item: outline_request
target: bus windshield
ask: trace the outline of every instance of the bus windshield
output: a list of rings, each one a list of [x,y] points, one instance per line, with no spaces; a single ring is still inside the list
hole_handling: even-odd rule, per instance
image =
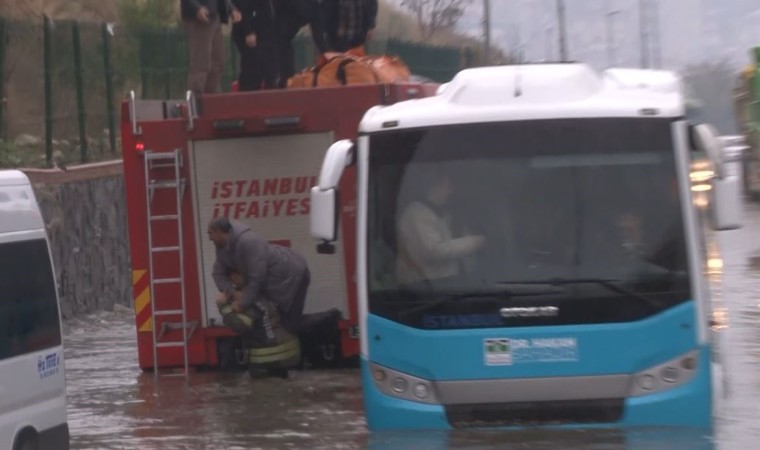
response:
[[[370,136],[367,258],[370,313],[416,328],[435,329],[501,327],[625,322],[643,319],[691,299],[690,286],[671,120],[648,118],[601,119],[597,118],[485,123],[379,132]]]

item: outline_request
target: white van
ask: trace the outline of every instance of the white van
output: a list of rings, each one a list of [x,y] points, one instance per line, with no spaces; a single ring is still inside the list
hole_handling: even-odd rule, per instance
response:
[[[69,449],[69,432],[67,420],[63,346],[58,296],[45,226],[31,185],[26,175],[18,171],[0,171],[0,449],[19,450]]]

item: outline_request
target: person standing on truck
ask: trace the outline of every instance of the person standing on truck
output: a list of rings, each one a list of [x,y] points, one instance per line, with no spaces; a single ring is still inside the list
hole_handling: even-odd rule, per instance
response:
[[[327,52],[347,52],[351,50],[363,57],[365,51],[361,47],[365,45],[376,25],[378,6],[378,0],[322,0],[321,9],[327,40]]]
[[[226,24],[231,17],[233,24],[241,20],[240,11],[232,4],[231,0],[180,0],[181,17],[186,36],[189,54],[188,89],[192,91],[197,95],[221,92],[221,78],[224,62],[225,51],[222,30],[222,24]]]
[[[224,217],[217,217],[211,221],[208,227],[208,236],[216,247],[216,259],[213,270],[213,277],[219,292],[218,299],[229,299],[237,287],[242,291],[231,303],[232,309],[237,312],[243,312],[254,306],[255,302],[265,300],[274,303],[281,315],[284,328],[295,335],[299,332],[306,296],[310,282],[310,272],[305,258],[291,249],[279,245],[271,244],[244,224]],[[240,273],[242,284],[236,283],[230,278],[233,273]]]
[[[325,53],[328,49],[325,33],[321,5],[322,0],[279,0],[275,3],[276,19],[276,27],[278,43],[279,71],[279,88],[286,88],[288,81],[295,73],[295,57],[293,45],[293,41],[302,27],[309,25],[313,41],[320,55]]]
[[[430,170],[419,177],[419,184],[425,188],[423,197],[410,203],[403,211],[397,224],[397,240],[398,244],[397,277],[399,283],[405,285],[434,280],[442,280],[460,275],[463,259],[481,249],[485,243],[485,237],[474,235],[470,236],[454,237],[451,228],[449,216],[445,211],[452,193],[451,181],[448,175],[439,171]]]
[[[241,64],[238,82],[240,91],[251,91],[276,88],[278,84],[279,57],[277,48],[276,12],[275,5],[281,0],[232,0],[235,6],[241,11],[242,19],[232,27],[232,38],[239,52]]]

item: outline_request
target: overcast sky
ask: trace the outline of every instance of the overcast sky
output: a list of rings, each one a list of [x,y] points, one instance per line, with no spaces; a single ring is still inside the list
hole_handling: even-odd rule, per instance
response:
[[[652,57],[656,60],[658,54],[663,67],[677,69],[689,64],[728,58],[736,68],[749,62],[749,47],[760,44],[760,0],[642,0],[651,4],[649,24],[656,24],[659,17],[659,40],[654,32],[653,42],[660,42],[659,53],[655,46]],[[639,0],[566,0],[569,58],[590,63],[598,67],[606,67],[613,58],[618,65],[639,66],[641,61],[639,30]],[[521,46],[527,60],[534,61],[558,58],[558,50],[556,0],[492,0],[492,42],[505,50]],[[482,36],[482,16],[484,0],[473,0],[459,26],[460,30],[469,34]],[[608,13],[613,11],[612,20],[606,20]],[[608,33],[608,25],[612,27],[612,33]],[[391,0],[398,4],[402,0]],[[660,14],[653,14],[657,8]]]

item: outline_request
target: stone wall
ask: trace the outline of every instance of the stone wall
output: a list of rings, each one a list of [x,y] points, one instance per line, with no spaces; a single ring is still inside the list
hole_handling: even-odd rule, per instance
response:
[[[100,310],[112,310],[115,304],[128,306],[132,303],[126,207],[122,166],[120,161],[116,161],[68,168],[67,170],[24,170],[31,180],[46,223],[57,274],[63,317],[68,318]]]

